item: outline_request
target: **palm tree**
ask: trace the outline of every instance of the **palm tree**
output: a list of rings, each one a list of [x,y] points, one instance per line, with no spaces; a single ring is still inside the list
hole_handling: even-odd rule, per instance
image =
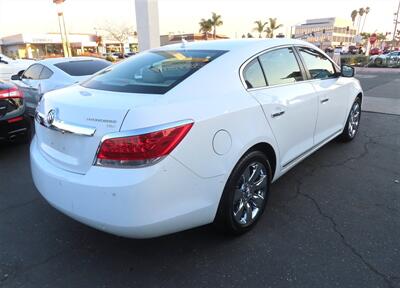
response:
[[[360,26],[362,18],[365,12],[365,8],[359,8],[358,13],[360,17],[359,16],[358,27],[358,34],[360,31]]]
[[[267,32],[267,37],[269,38],[273,38],[274,36],[274,31],[284,26],[282,25],[284,24],[277,24],[277,18],[269,18],[269,27],[264,31]]]
[[[211,22],[213,29],[213,39],[216,39],[216,27],[223,25],[223,22],[221,16],[222,15],[218,15],[214,12],[212,12]]]
[[[260,20],[255,21],[253,22],[257,25],[255,26],[257,27],[253,28],[253,31],[255,31],[259,33],[259,38],[263,37],[261,36],[262,32],[265,32],[265,27],[268,23],[269,22],[264,22],[264,23]]]
[[[365,15],[361,30],[361,33],[363,31],[365,23],[367,16],[368,15],[370,11],[370,7],[366,7],[365,10]]]
[[[205,40],[208,40],[208,32],[209,34],[212,30],[212,20],[210,19],[205,20],[207,19],[202,18],[200,22],[199,23],[200,27],[199,31],[200,33],[204,33]]]
[[[357,10],[353,10],[351,13],[351,17],[353,24],[354,27],[355,25],[355,21],[358,15],[358,11]]]

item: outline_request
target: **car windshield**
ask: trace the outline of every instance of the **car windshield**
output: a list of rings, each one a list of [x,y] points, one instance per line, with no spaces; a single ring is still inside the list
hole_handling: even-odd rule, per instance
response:
[[[162,50],[156,51],[143,52],[134,57],[128,59],[101,72],[82,84],[85,87],[95,89],[120,92],[158,94],[164,94],[195,72],[227,51],[218,50]]]

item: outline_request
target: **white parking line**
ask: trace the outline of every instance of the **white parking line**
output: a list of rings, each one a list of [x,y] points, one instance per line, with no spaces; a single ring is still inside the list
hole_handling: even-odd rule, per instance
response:
[[[369,79],[378,77],[378,75],[364,74],[356,74],[356,78],[358,78]]]

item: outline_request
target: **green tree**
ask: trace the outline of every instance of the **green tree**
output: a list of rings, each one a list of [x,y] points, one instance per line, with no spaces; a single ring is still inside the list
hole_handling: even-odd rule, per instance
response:
[[[204,33],[205,40],[208,40],[208,32],[209,34],[212,30],[213,25],[212,24],[212,20],[210,19],[205,20],[207,19],[202,18],[200,22],[199,23],[200,27],[199,31],[200,33]]]
[[[273,38],[274,36],[274,31],[284,26],[282,25],[284,24],[277,24],[277,18],[269,18],[269,27],[267,27],[266,31],[268,39],[269,38]]]
[[[386,34],[382,33],[377,33],[377,41],[381,42],[386,40],[386,36],[387,38]]]
[[[365,13],[365,8],[361,7],[363,8],[359,8],[358,13],[360,17],[359,16],[358,23],[358,34],[360,31],[360,27],[362,18]]]
[[[223,24],[222,18],[221,15],[218,15],[214,12],[212,12],[211,22],[213,29],[213,39],[216,39],[216,27],[222,26]]]
[[[370,12],[370,7],[366,7],[365,9],[365,13],[364,20],[362,25],[361,32],[363,32],[365,23],[367,16]]]
[[[369,38],[371,35],[371,33],[363,32],[360,33],[360,34],[362,38],[362,41],[363,45],[366,45],[367,41],[368,43]]]
[[[355,22],[358,15],[358,11],[357,10],[353,10],[351,13],[351,17],[353,24],[353,26],[355,26]]]
[[[256,24],[255,28],[253,28],[253,32],[254,31],[259,33],[259,38],[262,38],[262,33],[265,32],[265,28],[268,23],[269,22],[264,22],[264,23],[260,20],[254,21],[255,25]]]

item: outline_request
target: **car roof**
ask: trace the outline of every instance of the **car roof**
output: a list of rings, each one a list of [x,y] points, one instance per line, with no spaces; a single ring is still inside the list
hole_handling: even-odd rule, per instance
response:
[[[252,48],[257,49],[259,48],[266,49],[278,46],[287,45],[296,45],[313,46],[306,42],[301,40],[286,38],[263,39],[257,38],[247,38],[245,39],[232,39],[212,40],[208,40],[193,42],[185,42],[185,44],[180,43],[163,46],[152,50],[168,50],[183,49],[216,50],[227,50],[232,51],[237,50],[241,50],[244,48]]]
[[[50,58],[38,61],[37,63],[45,65],[54,65],[60,63],[75,61],[84,61],[97,60],[104,61],[103,59],[92,57],[78,56],[80,57],[66,57]]]

